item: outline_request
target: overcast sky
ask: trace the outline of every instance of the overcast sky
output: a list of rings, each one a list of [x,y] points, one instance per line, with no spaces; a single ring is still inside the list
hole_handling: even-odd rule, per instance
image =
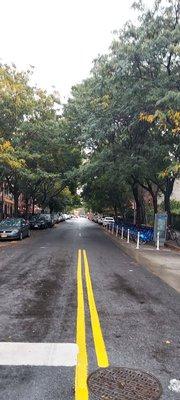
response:
[[[71,86],[76,83],[87,77],[92,66],[92,61],[97,55],[107,51],[112,39],[112,31],[120,28],[129,19],[135,18],[135,13],[131,8],[132,0],[1,0],[0,5],[1,22],[0,23],[0,35],[1,39],[0,50],[0,62],[12,62],[16,64],[18,68],[27,68],[29,64],[35,67],[34,81],[39,86],[48,90],[55,86],[60,93],[62,100],[69,95]],[[152,4],[152,0],[145,0],[145,4]]]

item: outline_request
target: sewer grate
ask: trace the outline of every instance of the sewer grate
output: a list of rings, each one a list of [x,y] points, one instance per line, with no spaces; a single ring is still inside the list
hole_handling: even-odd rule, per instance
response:
[[[135,369],[131,369],[118,367],[110,367],[103,369],[99,369],[90,374],[88,378],[88,386],[91,392],[92,392],[96,399],[101,400],[155,400],[159,399],[162,393],[162,387],[159,381],[153,376],[149,374]]]

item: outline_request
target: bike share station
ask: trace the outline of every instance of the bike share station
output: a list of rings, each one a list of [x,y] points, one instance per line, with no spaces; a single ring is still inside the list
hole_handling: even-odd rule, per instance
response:
[[[158,213],[155,215],[154,232],[154,242],[157,243],[157,250],[159,250],[159,248],[164,246],[166,239],[167,221],[167,213]]]
[[[164,247],[166,239],[167,223],[167,213],[157,213],[155,216],[154,227],[147,227],[143,226],[139,228],[133,224],[122,223],[120,224],[110,223],[105,225],[105,227],[113,236],[114,232],[117,238],[120,233],[122,241],[125,237],[128,244],[129,244],[131,238],[136,244],[136,249],[139,250],[140,248],[140,244],[148,244],[152,245],[154,243],[156,247],[156,250],[160,250],[160,248]]]

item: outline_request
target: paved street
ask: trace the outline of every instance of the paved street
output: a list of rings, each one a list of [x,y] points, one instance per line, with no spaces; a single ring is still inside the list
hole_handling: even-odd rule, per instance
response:
[[[169,390],[170,379],[179,379],[180,356],[179,321],[180,299],[177,292],[146,269],[136,263],[116,246],[96,224],[82,218],[61,223],[53,229],[33,232],[31,239],[26,239],[21,242],[6,244],[0,250],[0,342],[41,343],[61,343],[72,344],[77,342],[80,346],[82,359],[88,363],[88,373],[97,369],[101,362],[104,367],[107,362],[112,366],[121,366],[140,369],[152,374],[159,379],[163,387],[162,400],[177,400],[180,394]],[[75,398],[75,386],[86,375],[86,365],[81,365],[80,370],[74,366],[56,366],[40,365],[22,366],[19,353],[19,365],[3,365],[0,360],[0,400],[71,400]],[[88,395],[86,392],[80,400],[86,400]],[[37,359],[42,357],[37,347]],[[85,304],[85,312],[83,315],[83,300]],[[98,345],[101,349],[101,354],[98,354]],[[94,398],[89,394],[89,399]]]

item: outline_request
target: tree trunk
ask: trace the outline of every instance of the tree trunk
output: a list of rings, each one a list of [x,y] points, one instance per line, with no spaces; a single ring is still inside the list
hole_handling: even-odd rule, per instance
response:
[[[155,216],[155,215],[158,211],[158,195],[159,187],[158,189],[157,185],[152,184],[148,181],[147,180],[147,185],[141,184],[140,182],[141,187],[148,191],[150,194],[152,198],[154,213],[154,218]]]
[[[19,204],[18,203],[20,192],[18,181],[16,174],[15,173],[15,178],[14,176],[13,183],[11,180],[7,179],[8,184],[13,195],[14,199],[14,216],[17,217],[18,215],[18,209],[19,211],[18,206]]]
[[[172,221],[171,211],[170,200],[171,195],[173,191],[173,189],[175,178],[167,178],[166,182],[166,186],[164,194],[164,207],[168,217],[167,221],[168,225],[171,225]]]
[[[29,199],[27,198],[26,197],[25,202],[26,207],[25,214],[27,219],[28,213],[28,208],[29,204],[27,203],[29,203]]]
[[[156,185],[152,183],[152,184],[148,181],[147,180],[147,185],[145,186],[146,185],[141,185],[143,188],[149,192],[152,198],[154,213],[154,217],[155,215],[158,211],[158,193],[159,189]]]
[[[52,206],[50,208],[49,206],[50,212],[50,214],[52,214],[54,210]]]
[[[34,216],[35,210],[35,199],[33,197],[32,202],[32,212]]]
[[[18,215],[18,206],[19,192],[18,187],[15,182],[13,193],[14,197],[14,214],[16,218]]]
[[[134,197],[136,204],[136,225],[139,226],[140,226],[145,223],[145,210],[143,194],[142,189],[138,183],[134,183],[132,187]]]
[[[0,220],[3,219],[4,219],[4,182],[2,182],[1,190],[2,194],[1,199],[1,211]]]
[[[14,195],[14,214],[16,218],[18,215],[18,202],[19,196],[18,192],[15,192]]]
[[[158,199],[157,201],[158,195],[158,190],[154,191],[153,190],[149,190],[150,194],[151,194],[153,203],[154,215],[155,217],[155,215],[158,211]]]
[[[118,213],[117,206],[115,203],[114,208],[115,218],[116,222],[118,218]]]

